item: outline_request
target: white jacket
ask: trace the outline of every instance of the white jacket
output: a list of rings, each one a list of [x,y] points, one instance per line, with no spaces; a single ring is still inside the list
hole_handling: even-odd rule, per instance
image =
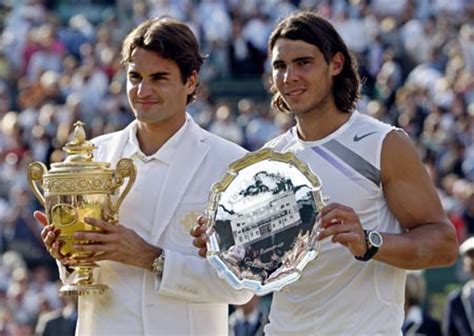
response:
[[[182,222],[184,218],[195,218],[197,214],[202,213],[207,204],[210,187],[223,176],[228,164],[244,155],[245,150],[200,128],[192,119],[188,116],[189,127],[179,143],[171,163],[159,197],[156,201],[156,218],[149,243],[164,249],[166,254],[163,278],[159,280],[151,271],[143,270],[141,292],[128,294],[141,296],[142,308],[137,314],[141,316],[144,335],[226,335],[228,331],[228,303],[239,304],[247,302],[253,296],[250,292],[233,290],[226,282],[218,277],[216,272],[206,260],[197,255],[197,249],[192,246],[192,238]],[[76,334],[81,335],[110,335],[120,333],[120,325],[126,322],[126,317],[104,297],[90,295],[81,297],[79,301],[79,318]],[[124,130],[99,137],[93,141],[98,147],[95,157],[95,161],[110,162],[114,168],[127,141],[131,124]],[[131,291],[127,288],[116,288],[113,278],[126,277],[129,266],[104,260],[94,276],[111,288],[110,296],[116,291]],[[61,267],[61,277],[64,281],[67,275]],[[154,187],[150,180],[150,188]]]

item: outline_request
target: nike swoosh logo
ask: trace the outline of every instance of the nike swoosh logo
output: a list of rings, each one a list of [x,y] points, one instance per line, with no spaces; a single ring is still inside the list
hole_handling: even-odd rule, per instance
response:
[[[372,131],[374,132],[371,132],[361,135],[360,136],[356,134],[353,139],[354,142],[357,142],[373,134],[377,133],[377,131]]]

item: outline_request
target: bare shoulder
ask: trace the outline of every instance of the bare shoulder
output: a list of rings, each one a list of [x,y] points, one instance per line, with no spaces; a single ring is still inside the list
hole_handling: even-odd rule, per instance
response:
[[[384,195],[390,208],[403,227],[410,229],[420,225],[437,222],[449,223],[447,219],[437,192],[431,180],[425,167],[418,154],[415,146],[411,139],[402,131],[391,131],[386,137],[384,141],[382,150],[381,171]]]
[[[391,179],[396,178],[407,173],[413,173],[414,168],[416,173],[419,170],[425,170],[417,151],[415,145],[405,132],[399,130],[395,130],[388,133],[384,140],[382,150],[381,165],[382,181],[386,183],[390,182]]]

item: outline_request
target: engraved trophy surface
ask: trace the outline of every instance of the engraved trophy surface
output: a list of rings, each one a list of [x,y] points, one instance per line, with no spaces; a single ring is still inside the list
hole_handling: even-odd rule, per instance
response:
[[[88,217],[100,219],[114,223],[118,221],[118,213],[120,205],[134,183],[136,175],[136,169],[132,160],[123,158],[119,160],[115,169],[110,168],[110,163],[93,161],[92,152],[96,147],[86,139],[83,122],[78,121],[74,125],[73,139],[63,148],[68,155],[63,162],[53,163],[50,170],[42,163],[37,161],[30,164],[28,168],[28,180],[33,192],[44,208],[49,222],[61,231],[58,239],[61,244],[60,252],[76,260],[77,264],[72,266],[74,270],[65,284],[60,289],[61,295],[78,295],[103,294],[108,289],[107,285],[96,282],[93,276],[93,270],[98,264],[81,262],[81,258],[88,256],[88,252],[82,252],[75,250],[73,244],[88,242],[75,240],[73,234],[77,231],[100,231],[100,229],[85,222],[83,218]],[[117,195],[126,178],[128,181],[120,195]],[[112,197],[116,195],[118,199],[114,202]]]
[[[321,191],[321,181],[309,168],[292,153],[277,153],[268,148],[256,152],[250,153],[230,165],[226,174],[221,180],[213,185],[206,213],[209,225],[207,246],[208,250],[207,258],[220,275],[236,289],[249,289],[259,296],[279,290],[298,279],[307,263],[316,258],[319,252],[319,243],[316,239],[316,216],[324,205],[324,201]]]

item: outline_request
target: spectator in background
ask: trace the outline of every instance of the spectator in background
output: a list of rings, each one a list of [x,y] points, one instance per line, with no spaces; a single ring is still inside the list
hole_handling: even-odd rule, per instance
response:
[[[250,17],[242,27],[242,34],[244,38],[252,47],[254,52],[252,57],[255,64],[257,73],[263,73],[266,56],[267,41],[270,34],[273,23],[270,19],[270,17],[268,13],[263,12],[263,4],[257,2]]]
[[[24,0],[17,4],[11,11],[9,16],[5,18],[5,26],[2,35],[2,41],[4,46],[4,50],[9,60],[15,69],[20,69],[23,65],[23,58],[19,55],[23,55],[28,39],[29,32],[35,27],[45,23],[47,14],[46,8],[41,1],[31,0]]]
[[[442,328],[444,336],[455,336],[474,335],[474,270],[474,237],[470,237],[463,242],[459,248],[459,253],[462,260],[463,268],[464,272],[469,276],[469,279],[461,288],[454,291],[449,294],[445,307]]]
[[[230,71],[233,78],[244,78],[259,75],[262,71],[262,63],[255,61],[261,59],[261,53],[243,34],[243,22],[238,19],[232,22],[232,30],[233,37],[229,42],[228,49],[230,65]]]
[[[35,336],[75,336],[75,331],[77,319],[77,296],[67,296],[62,298],[62,307],[52,311],[40,314],[35,329]]]
[[[80,50],[81,46],[86,43],[92,43],[95,38],[94,33],[94,28],[92,24],[88,20],[84,14],[76,14],[71,17],[68,21],[68,25],[63,27],[58,31],[58,35],[61,40],[64,44],[67,50],[68,54],[76,59],[80,59],[81,55]]]
[[[247,145],[250,151],[256,150],[260,148],[267,142],[271,139],[280,134],[280,131],[275,123],[274,116],[275,118],[276,113],[272,110],[262,104],[257,104],[256,106],[257,112],[256,117],[249,121],[245,129],[246,136],[247,140]]]
[[[231,107],[227,104],[223,103],[217,108],[215,116],[215,120],[210,124],[209,130],[213,133],[217,135],[240,145],[242,145],[244,141],[242,129],[236,124],[234,116],[231,110]]]
[[[26,66],[26,74],[31,81],[39,79],[42,74],[48,70],[56,72],[60,72],[62,69],[62,59],[65,52],[65,48],[61,40],[57,39],[55,28],[51,25],[46,24],[36,29],[35,36],[37,50],[33,51]]]
[[[262,304],[261,297],[255,295],[250,301],[242,305],[236,306],[234,312],[229,317],[229,336],[262,336],[264,335],[263,331],[264,327],[268,322],[268,312],[266,307]]]
[[[402,326],[402,332],[404,336],[441,336],[441,326],[440,322],[432,318],[429,314],[425,312],[423,307],[425,303],[426,287],[426,283],[423,272],[419,271],[412,271],[407,273],[407,276],[405,288],[405,319]]]
[[[71,84],[70,88],[72,92],[77,94],[80,102],[80,113],[79,117],[88,124],[92,123],[96,117],[102,103],[103,98],[106,96],[109,84],[109,80],[105,72],[100,67],[94,55],[89,57],[90,62],[80,66],[71,79]]]
[[[471,183],[471,187],[464,204],[463,203],[461,208],[462,214],[462,218],[465,222],[466,228],[468,235],[473,236],[474,236],[474,188]]]

